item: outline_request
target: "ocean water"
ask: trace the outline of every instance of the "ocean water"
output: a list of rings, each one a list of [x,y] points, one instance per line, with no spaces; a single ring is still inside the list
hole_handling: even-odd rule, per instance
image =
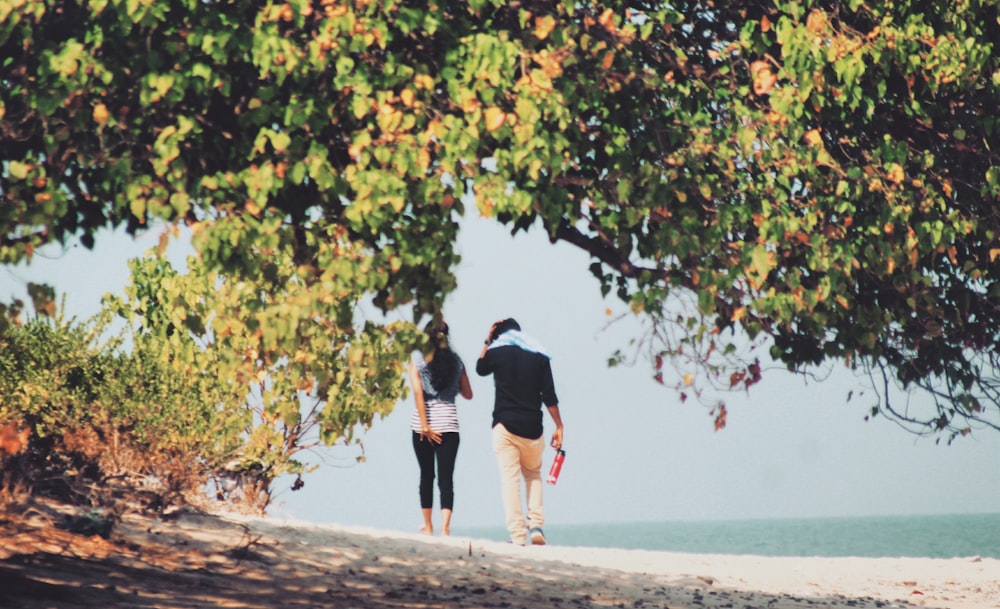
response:
[[[929,558],[978,557],[1000,558],[1000,514],[966,514],[962,515],[932,515],[721,521],[620,523],[575,525],[545,525],[547,543],[569,546],[622,548],[706,554],[748,554],[766,556],[878,557],[925,557]],[[508,539],[503,526],[470,528],[454,526],[452,534],[502,541]]]

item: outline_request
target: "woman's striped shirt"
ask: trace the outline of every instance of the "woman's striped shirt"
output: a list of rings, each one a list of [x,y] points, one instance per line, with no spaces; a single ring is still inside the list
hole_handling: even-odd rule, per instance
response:
[[[456,353],[457,365],[455,379],[445,387],[440,389],[434,388],[426,360],[418,353],[413,356],[420,380],[421,387],[415,389],[423,392],[428,423],[429,427],[439,433],[459,432],[459,425],[455,401],[460,389],[460,380],[465,365]],[[414,407],[411,418],[411,430],[418,433],[421,431],[420,416]]]

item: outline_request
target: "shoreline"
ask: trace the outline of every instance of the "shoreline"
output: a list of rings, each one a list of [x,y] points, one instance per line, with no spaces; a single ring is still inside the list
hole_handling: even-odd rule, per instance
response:
[[[895,558],[814,558],[703,554],[563,546],[520,547],[501,542],[456,536],[447,538],[367,528],[233,515],[210,515],[184,512],[167,520],[126,515],[108,539],[78,535],[53,526],[51,518],[36,517],[16,524],[6,523],[0,534],[0,606],[11,609],[136,608],[242,607],[248,609],[295,606],[376,609],[395,607],[541,608],[546,607],[653,607],[717,609],[744,608],[803,609],[811,607],[983,609],[1000,608],[1000,560],[985,558],[945,559]]]
[[[963,514],[921,514],[897,516],[866,516],[707,520],[641,521],[578,523],[546,526],[546,532],[557,544],[568,539],[572,545],[597,548],[646,550],[692,554],[747,555],[771,557],[862,558],[987,558],[1000,559],[1000,512]],[[501,526],[453,527],[453,534],[505,541],[506,532]]]

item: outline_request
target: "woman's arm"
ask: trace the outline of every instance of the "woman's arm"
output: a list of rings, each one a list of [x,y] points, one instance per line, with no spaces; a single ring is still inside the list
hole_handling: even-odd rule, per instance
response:
[[[420,420],[421,428],[420,436],[427,439],[432,442],[440,444],[442,441],[440,433],[430,428],[427,417],[426,408],[420,377],[416,367],[412,360],[409,362],[409,374],[411,383],[414,393],[414,398],[417,412]]]
[[[460,377],[460,393],[464,398],[468,399],[472,399],[473,393],[467,373],[465,368],[463,365]]]

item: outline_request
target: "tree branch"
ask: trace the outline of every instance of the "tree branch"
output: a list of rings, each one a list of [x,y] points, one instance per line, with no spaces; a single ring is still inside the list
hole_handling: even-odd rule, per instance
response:
[[[564,241],[582,249],[623,276],[630,278],[638,278],[642,273],[647,273],[656,279],[665,280],[678,276],[664,269],[642,266],[634,263],[625,256],[616,248],[603,239],[593,236],[586,235],[566,223],[562,223],[557,228],[552,241]],[[682,285],[686,287],[694,287],[682,276]]]

